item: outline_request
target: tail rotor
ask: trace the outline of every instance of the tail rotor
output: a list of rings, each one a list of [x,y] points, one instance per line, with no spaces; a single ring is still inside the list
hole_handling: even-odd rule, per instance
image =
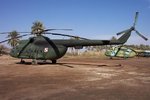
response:
[[[145,40],[147,41],[148,39],[135,29],[135,25],[136,26],[139,13],[140,12],[136,12],[133,25],[132,27],[128,29],[117,33],[117,35],[125,34],[130,33],[133,31],[135,31],[135,33]]]

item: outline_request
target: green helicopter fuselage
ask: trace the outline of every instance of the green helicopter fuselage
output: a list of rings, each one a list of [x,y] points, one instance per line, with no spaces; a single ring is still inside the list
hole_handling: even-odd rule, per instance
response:
[[[40,35],[41,36],[31,37],[26,40],[21,40],[18,45],[13,48],[10,53],[11,56],[16,58],[27,59],[32,59],[51,60],[55,60],[60,58],[65,55],[66,51],[67,51],[68,47],[82,48],[84,46],[88,46],[105,45],[115,45],[122,44],[127,41],[120,41],[119,39],[114,41],[108,40],[80,40],[62,39],[52,39],[52,40],[47,37]],[[131,34],[128,34],[128,38],[130,35]]]

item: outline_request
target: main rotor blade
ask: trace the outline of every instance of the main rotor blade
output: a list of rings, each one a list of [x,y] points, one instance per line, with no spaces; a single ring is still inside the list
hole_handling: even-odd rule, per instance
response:
[[[34,35],[32,34],[25,34],[23,35],[18,36],[15,38],[19,38],[30,35]]]
[[[136,33],[145,40],[147,41],[148,39],[137,31],[136,29],[135,31]]]
[[[0,42],[1,43],[3,43],[8,41],[9,39],[5,40]]]
[[[70,35],[57,33],[46,33],[44,34],[49,34],[62,36],[72,37],[76,39],[77,38],[78,39],[89,40],[89,39],[77,36]]]
[[[120,35],[129,31],[131,29],[128,29],[117,33],[117,35]]]
[[[47,29],[43,31],[49,31],[60,30],[68,31],[72,31],[72,29]]]
[[[69,31],[73,31],[73,29],[45,29],[45,30],[38,32],[41,33],[49,31],[60,30]],[[0,34],[9,34],[11,32],[3,32],[1,33]],[[17,32],[20,33],[33,33],[31,32]]]
[[[137,22],[139,12],[136,12],[134,21],[133,26],[134,28]]]
[[[0,34],[9,34],[11,32],[3,32],[1,33]],[[16,32],[19,33],[32,33],[30,32]]]
[[[23,35],[18,36],[15,38],[20,38],[26,36],[31,35],[33,34],[25,34]],[[9,38],[11,39],[4,40],[0,42],[1,43],[7,42],[8,41],[14,38]]]
[[[1,33],[0,34],[7,34],[11,32],[3,32]]]
[[[44,32],[57,30],[61,30],[68,31],[72,31],[72,29],[44,29],[46,30],[42,30],[37,33],[42,34],[43,33],[44,35]]]

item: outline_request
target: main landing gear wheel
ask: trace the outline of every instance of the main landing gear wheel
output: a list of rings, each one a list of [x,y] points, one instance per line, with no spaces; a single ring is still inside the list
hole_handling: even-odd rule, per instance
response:
[[[56,64],[57,61],[56,60],[52,60],[52,64]]]
[[[24,64],[25,62],[22,58],[20,62],[22,64]]]

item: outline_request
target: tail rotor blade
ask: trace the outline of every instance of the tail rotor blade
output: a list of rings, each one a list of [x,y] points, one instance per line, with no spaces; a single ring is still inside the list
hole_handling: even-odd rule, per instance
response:
[[[137,22],[139,12],[136,12],[134,21],[133,26],[134,28]]]
[[[145,40],[147,41],[148,39],[137,31],[136,29],[135,31],[136,33]]]

